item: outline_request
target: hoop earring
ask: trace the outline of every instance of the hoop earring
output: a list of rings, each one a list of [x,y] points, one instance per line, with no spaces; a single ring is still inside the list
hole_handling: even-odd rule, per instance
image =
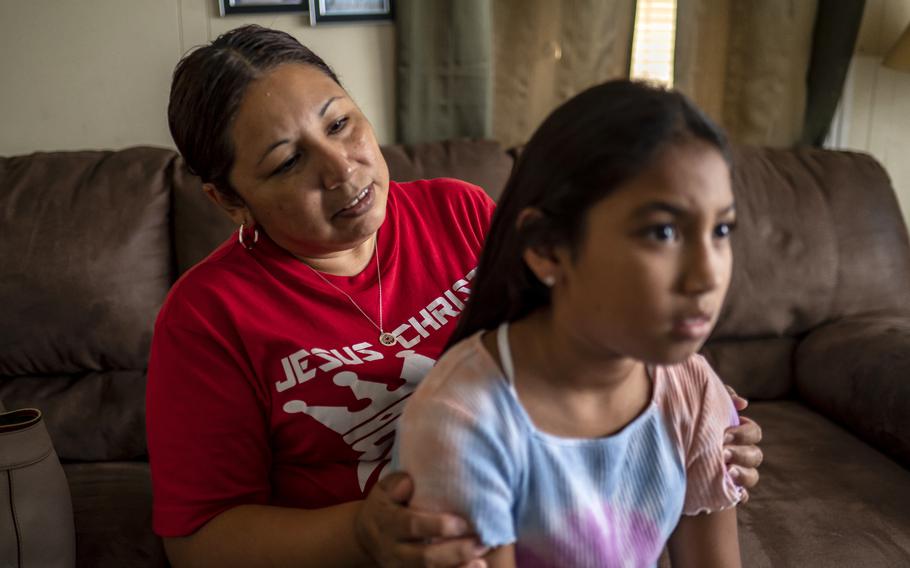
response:
[[[244,240],[245,224],[241,224],[238,230],[238,240],[241,245],[247,250],[252,250],[259,239],[259,233],[257,228],[253,228],[252,242],[245,242]]]

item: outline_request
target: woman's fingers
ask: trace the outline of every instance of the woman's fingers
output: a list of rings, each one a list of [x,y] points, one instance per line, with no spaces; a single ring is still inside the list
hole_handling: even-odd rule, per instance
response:
[[[480,546],[475,539],[461,538],[463,539],[447,540],[428,544],[410,543],[400,543],[397,549],[397,556],[401,566],[436,568],[453,568],[460,567],[481,568],[487,566],[481,557],[489,550]]]
[[[739,426],[728,428],[726,431],[723,450],[724,454],[724,460],[728,465],[731,477],[740,486],[746,488],[754,488],[759,480],[759,473],[757,469],[763,461],[763,451],[756,445],[762,440],[762,432],[760,426],[749,418],[741,417]],[[746,493],[742,502],[746,502],[750,496]]]
[[[759,480],[759,474],[757,469],[753,468],[744,468],[738,465],[734,465],[729,467],[730,474],[736,484],[747,489],[755,487]]]
[[[468,524],[462,519],[456,515],[418,512],[402,507],[399,511],[395,511],[394,518],[390,518],[387,526],[394,537],[400,541],[424,541],[432,539],[452,539],[467,536],[470,532]]]
[[[755,445],[761,442],[762,436],[762,431],[760,426],[752,420],[746,417],[740,417],[740,425],[728,428],[725,432],[724,446],[737,445]]]
[[[413,495],[413,482],[409,475],[402,472],[395,472],[379,480],[376,486],[380,492],[382,497],[386,498],[392,502],[404,505],[410,500]]]
[[[750,495],[749,491],[744,488],[742,488],[742,492],[741,493],[742,497],[739,503],[740,505],[745,504],[749,501],[750,497]]]
[[[747,399],[741,397],[737,394],[733,388],[728,385],[724,385],[733,402],[735,407],[737,411],[741,411],[745,409],[748,405]]]
[[[724,461],[729,465],[735,465],[747,469],[755,469],[759,467],[763,460],[763,454],[760,448],[756,446],[737,446],[729,445],[724,448]]]
[[[409,476],[398,472],[379,481],[364,501],[356,522],[358,538],[370,555],[383,567],[423,566],[451,568],[466,566],[486,553],[471,535],[468,523],[457,515],[414,511],[406,506],[413,493],[413,483]]]

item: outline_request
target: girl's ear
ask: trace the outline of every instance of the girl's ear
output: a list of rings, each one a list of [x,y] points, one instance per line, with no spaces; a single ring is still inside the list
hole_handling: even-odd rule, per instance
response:
[[[203,190],[206,195],[211,201],[225,212],[237,226],[244,224],[251,226],[254,222],[253,216],[244,202],[238,197],[228,195],[220,191],[211,183],[203,183]]]
[[[524,262],[540,281],[548,287],[553,287],[560,278],[563,271],[564,256],[555,247],[548,245],[532,245],[525,248],[522,255]],[[543,220],[544,214],[536,208],[526,208],[519,213],[516,224],[516,230],[528,230],[530,226]]]

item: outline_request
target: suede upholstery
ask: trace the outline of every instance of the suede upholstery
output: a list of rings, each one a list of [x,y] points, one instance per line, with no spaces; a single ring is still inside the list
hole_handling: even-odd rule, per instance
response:
[[[740,227],[734,239],[734,277],[720,323],[705,352],[723,379],[754,401],[749,412],[765,428],[763,478],[750,503],[739,510],[744,566],[889,566],[910,564],[910,348],[910,244],[887,174],[866,155],[806,149],[736,148],[734,182]],[[79,566],[166,566],[161,542],[150,531],[150,488],[144,433],[144,383],[150,337],[156,313],[172,282],[231,233],[231,222],[204,197],[198,181],[173,151],[153,148],[133,148],[116,152],[67,152],[0,158],[0,298],[5,322],[0,328],[0,400],[6,408],[39,407],[71,485]],[[505,152],[494,141],[461,141],[383,148],[394,180],[449,176],[475,182],[497,198],[518,152]]]

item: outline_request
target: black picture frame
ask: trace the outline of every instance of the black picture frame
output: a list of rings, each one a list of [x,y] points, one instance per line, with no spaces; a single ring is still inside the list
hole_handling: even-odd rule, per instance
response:
[[[309,0],[310,23],[314,26],[328,23],[375,22],[394,20],[394,0]]]
[[[267,1],[245,0],[218,0],[220,15],[225,16],[240,14],[248,14],[289,13],[296,12],[300,13],[309,11],[309,2],[306,0],[273,0]]]

